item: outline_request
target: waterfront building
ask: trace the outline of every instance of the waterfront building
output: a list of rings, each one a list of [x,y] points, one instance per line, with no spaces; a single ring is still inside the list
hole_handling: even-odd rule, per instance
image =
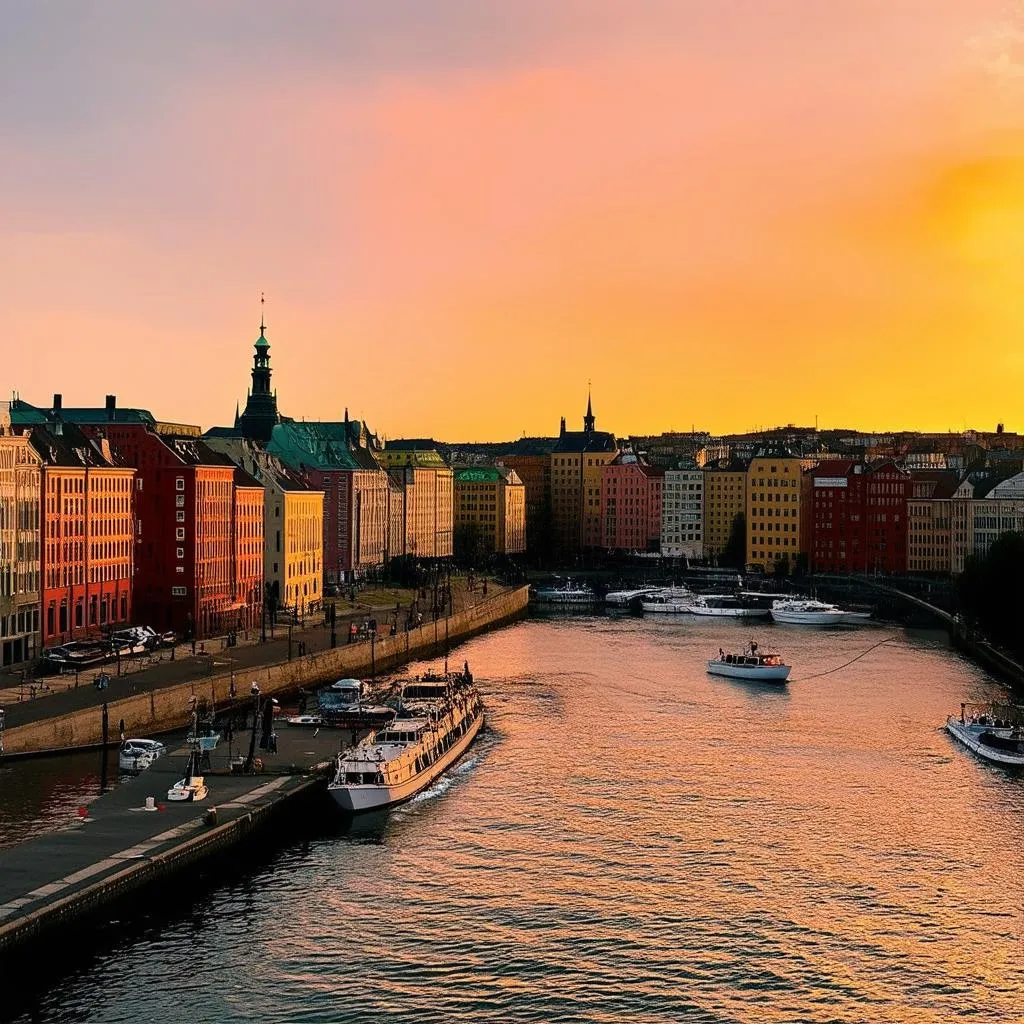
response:
[[[590,397],[584,418],[582,431],[567,431],[564,416],[561,421],[560,432],[551,455],[551,495],[554,544],[557,555],[563,559],[577,556],[585,549],[600,546],[603,534],[601,515],[601,470],[618,456],[618,448],[614,434],[597,430]]]
[[[524,485],[514,470],[504,466],[459,468],[454,471],[454,527],[457,537],[460,531],[474,535],[483,553],[496,553],[504,555],[522,554],[526,546],[526,502]]]
[[[704,505],[703,532],[704,554],[710,561],[719,558],[727,546],[737,515],[746,515],[746,494],[747,464],[736,456],[706,463],[703,470],[703,491]]]
[[[232,534],[233,542],[233,578],[234,606],[232,610],[236,615],[236,626],[244,630],[252,629],[261,625],[265,595],[264,558],[265,547],[264,488],[260,482],[240,468],[234,467]]]
[[[747,564],[757,570],[770,573],[783,565],[792,571],[800,554],[806,552],[806,544],[801,533],[802,481],[802,464],[800,456],[784,445],[773,443],[758,448],[747,470],[746,486]]]
[[[958,474],[947,470],[922,470],[911,472],[911,491],[908,500],[908,570],[912,572],[949,574],[952,570],[952,499],[959,483]]]
[[[135,621],[159,629],[172,629],[187,636],[205,638],[261,619],[263,594],[249,591],[249,581],[236,576],[235,465],[203,442],[196,427],[180,433],[176,425],[158,422],[148,410],[118,407],[115,396],[109,394],[103,408],[64,409],[57,400],[51,410],[41,410],[20,401],[12,403],[12,418],[24,424],[71,422],[96,441],[106,440],[123,463],[134,468],[135,538],[133,604]]]
[[[909,475],[891,460],[870,466],[858,460],[825,460],[807,473],[806,525],[810,569],[819,572],[875,572],[894,573],[906,571],[907,559]]]
[[[600,468],[600,501],[602,532],[601,546],[606,549],[628,552],[657,552],[662,538],[662,515],[664,471],[649,464],[643,457],[628,453],[620,453],[613,461]]]
[[[402,490],[403,526],[403,555],[417,559],[446,558],[452,556],[454,523],[454,485],[453,472],[436,449],[436,442],[430,439],[400,439],[386,441],[383,450],[375,453],[381,464],[387,467],[392,479]]]
[[[39,655],[41,568],[41,525],[40,502],[42,473],[40,457],[28,438],[12,432],[10,411],[5,406],[0,412],[0,663],[4,669],[26,666]]]
[[[660,527],[660,551],[663,556],[676,558],[701,559],[705,556],[704,537],[704,505],[705,501],[704,474],[694,459],[678,459],[671,469],[665,470]]]
[[[525,547],[532,554],[543,556],[550,555],[551,541],[551,481],[552,463],[550,452],[514,452],[501,455],[497,464],[514,471],[523,483],[525,502],[526,534]]]
[[[265,324],[261,314],[260,334],[254,345],[255,352],[251,374],[251,386],[247,394],[245,409],[240,414],[236,406],[235,428],[242,436],[264,442],[269,442],[274,426],[282,420],[278,412],[276,391],[271,388],[270,345],[265,335]]]
[[[135,544],[134,498],[135,471],[116,455],[107,440],[89,438],[77,426],[57,420],[45,426],[37,425],[27,435],[41,462],[42,531],[41,542],[41,635],[44,648],[96,634],[108,627],[131,624]],[[60,396],[55,396],[55,405],[59,408]]]
[[[985,473],[971,473],[961,481],[952,497],[952,544],[951,571],[955,574],[962,573],[969,558],[984,558],[998,536],[1008,532],[1024,532],[1024,473],[1000,482],[994,475]]]
[[[388,556],[390,490],[386,473],[375,459],[373,435],[358,421],[349,421],[347,411],[343,422],[284,420],[274,427],[267,451],[282,461],[310,488],[323,494],[323,545],[322,549],[324,585],[333,588],[383,565]]]
[[[297,474],[258,443],[246,438],[207,435],[204,439],[212,449],[225,455],[262,485],[264,534],[263,571],[267,597],[278,606],[296,609],[300,615],[315,611],[322,606],[323,592],[324,492],[313,489]]]

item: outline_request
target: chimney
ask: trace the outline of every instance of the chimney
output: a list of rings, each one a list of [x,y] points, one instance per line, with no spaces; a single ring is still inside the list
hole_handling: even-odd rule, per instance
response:
[[[115,417],[116,401],[116,395],[107,395],[106,397],[105,406],[107,414],[107,418],[109,421],[113,421]]]
[[[563,416],[560,423],[560,436],[564,435],[566,430],[566,424],[565,417]]]
[[[53,405],[52,407],[54,412],[60,412],[62,407],[62,393],[54,393],[53,398]]]

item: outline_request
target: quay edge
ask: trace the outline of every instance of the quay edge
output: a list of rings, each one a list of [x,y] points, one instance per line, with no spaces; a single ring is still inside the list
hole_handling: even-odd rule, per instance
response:
[[[265,695],[283,695],[330,682],[340,677],[366,675],[374,662],[378,673],[390,672],[415,659],[436,656],[445,650],[446,642],[452,646],[490,629],[516,621],[526,614],[530,589],[525,586],[491,596],[471,608],[376,641],[371,654],[371,643],[344,644],[334,649],[255,668],[242,673],[220,672],[200,680],[172,685],[106,702],[109,723],[124,720],[127,733],[149,736],[180,729],[188,724],[190,697],[206,697],[219,707],[229,706],[232,681],[240,693],[247,693],[250,680],[255,680]],[[103,740],[101,705],[7,729],[4,734],[4,753],[0,761],[36,754],[51,754],[101,747]]]

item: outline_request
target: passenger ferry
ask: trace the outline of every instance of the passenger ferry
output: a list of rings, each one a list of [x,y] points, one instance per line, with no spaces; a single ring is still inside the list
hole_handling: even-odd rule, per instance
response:
[[[584,607],[594,604],[596,598],[594,592],[590,587],[576,583],[571,580],[567,580],[562,582],[533,588],[531,598],[535,604],[554,607]]]
[[[462,756],[477,736],[485,721],[483,704],[468,671],[462,674],[410,681],[403,686],[401,708],[393,721],[338,757],[334,779],[327,790],[342,809],[353,813],[386,807],[407,801],[429,785]]]
[[[968,705],[962,704],[959,718],[950,715],[946,723],[946,730],[966,747],[987,761],[1010,767],[1024,767],[1024,728],[1021,724],[1002,717],[997,712],[967,715],[966,710]]]
[[[718,659],[712,659],[707,662],[707,670],[710,674],[744,680],[783,684],[787,681],[791,671],[791,666],[785,664],[780,656],[773,652],[761,652],[753,641],[745,651],[739,654],[727,654],[720,648]]]

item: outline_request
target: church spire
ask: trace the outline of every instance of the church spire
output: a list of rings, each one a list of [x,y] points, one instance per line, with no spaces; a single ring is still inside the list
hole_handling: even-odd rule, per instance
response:
[[[595,428],[595,418],[592,411],[592,405],[590,385],[588,380],[588,401],[586,414],[584,418],[584,432],[592,432]]]

